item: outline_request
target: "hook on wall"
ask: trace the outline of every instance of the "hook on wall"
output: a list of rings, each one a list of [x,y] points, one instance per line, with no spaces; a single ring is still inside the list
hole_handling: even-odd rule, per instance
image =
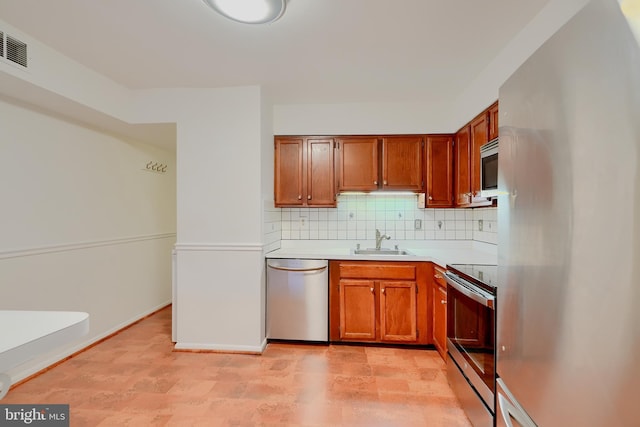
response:
[[[149,172],[164,173],[166,172],[168,166],[167,165],[152,161],[151,161],[146,164],[146,165],[145,169],[142,169]]]

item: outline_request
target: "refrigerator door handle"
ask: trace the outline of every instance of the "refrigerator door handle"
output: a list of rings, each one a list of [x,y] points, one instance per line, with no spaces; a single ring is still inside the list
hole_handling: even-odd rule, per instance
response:
[[[445,278],[447,283],[452,287],[464,295],[481,304],[491,309],[494,309],[494,304],[495,298],[490,295],[484,295],[479,292],[472,289],[459,283],[453,279],[449,277],[449,273],[445,273]]]
[[[498,406],[500,409],[500,415],[506,426],[509,427],[538,427],[533,421],[524,411],[513,397],[505,386],[501,379],[497,379],[498,384],[500,389],[497,393]],[[516,426],[513,424],[512,420],[517,422]]]

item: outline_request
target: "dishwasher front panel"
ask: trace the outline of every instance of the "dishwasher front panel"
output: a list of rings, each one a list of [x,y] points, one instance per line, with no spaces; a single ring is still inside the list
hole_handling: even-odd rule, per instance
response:
[[[328,260],[290,259],[267,259],[267,306],[266,310],[267,320],[267,339],[314,341],[328,342]]]

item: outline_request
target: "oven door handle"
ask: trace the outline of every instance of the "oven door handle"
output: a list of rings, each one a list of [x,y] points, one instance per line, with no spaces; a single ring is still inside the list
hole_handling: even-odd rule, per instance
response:
[[[445,274],[445,279],[448,284],[459,292],[477,302],[491,309],[495,309],[494,308],[495,297],[488,295],[484,295],[465,286],[450,278],[448,274]]]

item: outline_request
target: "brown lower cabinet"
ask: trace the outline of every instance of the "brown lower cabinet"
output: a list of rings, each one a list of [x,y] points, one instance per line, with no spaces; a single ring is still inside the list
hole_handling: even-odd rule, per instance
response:
[[[446,359],[447,349],[446,343],[447,331],[447,295],[445,275],[445,270],[438,265],[434,265],[433,284],[431,287],[432,294],[433,328],[433,344],[443,358]]]
[[[432,269],[430,262],[341,261],[330,261],[330,340],[334,342],[365,342],[415,344],[431,344],[428,280]]]

